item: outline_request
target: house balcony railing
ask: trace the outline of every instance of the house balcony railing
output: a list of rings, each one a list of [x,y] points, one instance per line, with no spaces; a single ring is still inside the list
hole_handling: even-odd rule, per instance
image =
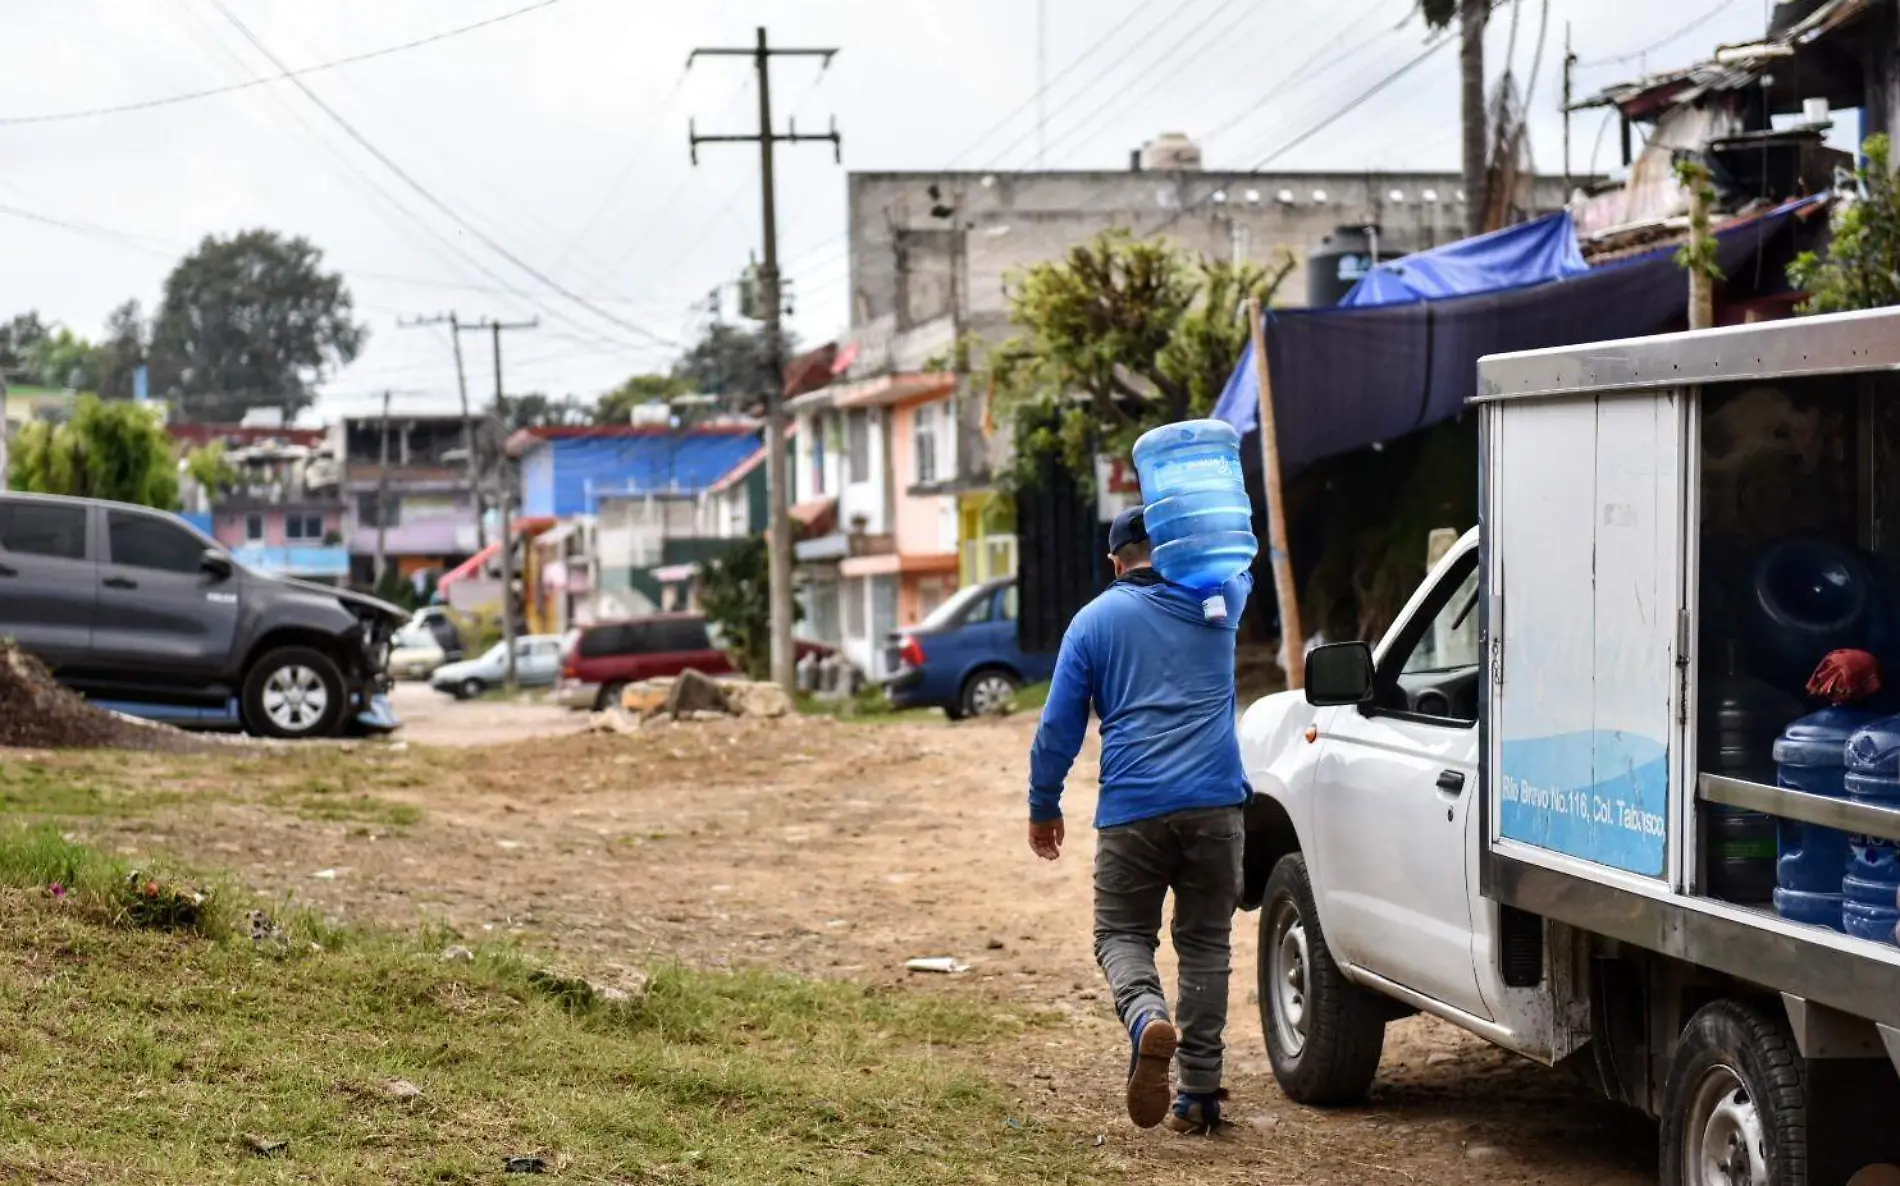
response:
[[[232,549],[232,556],[244,567],[269,575],[300,578],[339,579],[347,578],[350,571],[350,551],[342,545],[278,546],[248,544]]]

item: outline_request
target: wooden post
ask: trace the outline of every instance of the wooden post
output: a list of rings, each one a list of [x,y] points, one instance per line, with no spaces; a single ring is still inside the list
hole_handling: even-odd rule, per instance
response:
[[[1694,173],[1691,188],[1689,292],[1688,327],[1693,330],[1711,328],[1714,324],[1714,304],[1713,277],[1705,256],[1713,258],[1710,243],[1710,203],[1711,190],[1706,171],[1699,169]]]
[[[1263,481],[1269,531],[1269,547],[1281,625],[1284,668],[1289,690],[1304,687],[1304,640],[1294,576],[1288,551],[1282,482],[1261,302],[1256,296],[1247,303],[1252,346],[1259,391],[1259,414]]]

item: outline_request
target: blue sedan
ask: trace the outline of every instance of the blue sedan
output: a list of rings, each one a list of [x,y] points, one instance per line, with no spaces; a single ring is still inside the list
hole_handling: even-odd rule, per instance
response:
[[[1056,655],[1024,653],[1018,642],[1018,584],[1013,576],[963,588],[924,619],[921,624],[894,632],[889,636],[887,694],[894,708],[939,707],[953,720],[1007,712],[1019,687],[1048,680],[1052,676]]]

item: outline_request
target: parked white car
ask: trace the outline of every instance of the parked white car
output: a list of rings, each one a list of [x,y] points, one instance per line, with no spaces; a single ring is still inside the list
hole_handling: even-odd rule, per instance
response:
[[[432,687],[463,700],[479,696],[489,688],[502,686],[506,680],[507,643],[499,643],[477,658],[439,667],[431,677]],[[527,635],[515,640],[516,653],[515,666],[516,683],[523,687],[547,687],[554,684],[560,672],[562,660],[562,637],[554,635]]]
[[[436,670],[449,661],[449,657],[443,649],[432,630],[428,626],[412,622],[393,637],[388,666],[391,677],[401,680],[421,680],[430,678]]]

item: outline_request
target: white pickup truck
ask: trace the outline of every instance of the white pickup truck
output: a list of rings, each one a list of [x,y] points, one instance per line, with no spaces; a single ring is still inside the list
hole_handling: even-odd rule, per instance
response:
[[[1494,357],[1479,366],[1480,522],[1436,566],[1380,643],[1321,646],[1307,657],[1305,688],[1255,702],[1239,724],[1243,753],[1257,795],[1250,809],[1245,906],[1260,908],[1259,998],[1273,1072],[1290,1098],[1313,1105],[1351,1104],[1375,1079],[1386,1022],[1422,1010],[1545,1065],[1568,1064],[1616,1099],[1660,1117],[1664,1186],[1830,1186],[1900,1157],[1900,948],[1793,922],[1762,901],[1727,900],[1711,870],[1711,818],[1743,810],[1900,842],[1900,811],[1770,786],[1769,776],[1738,777],[1698,753],[1698,697],[1714,687],[1718,655],[1749,639],[1748,613],[1717,612],[1715,556],[1749,555],[1796,530],[1881,559],[1900,559],[1900,311],[1882,311]]]

